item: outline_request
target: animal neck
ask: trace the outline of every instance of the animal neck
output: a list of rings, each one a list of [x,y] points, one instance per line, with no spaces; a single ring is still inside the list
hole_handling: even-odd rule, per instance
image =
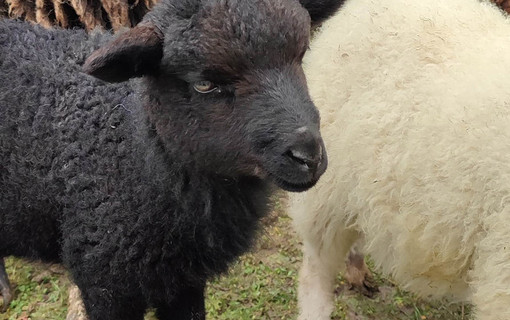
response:
[[[189,281],[202,281],[227,270],[230,263],[237,257],[247,251],[253,244],[260,227],[260,220],[270,211],[270,198],[273,192],[272,184],[259,178],[247,176],[231,177],[213,174],[208,171],[179,160],[178,156],[165,154],[164,158],[149,161],[153,164],[159,162],[160,168],[153,168],[150,177],[151,185],[156,187],[155,192],[149,192],[160,196],[150,200],[150,207],[157,210],[142,210],[138,219],[138,229],[149,230],[161,244],[161,258],[164,264],[179,262],[184,266],[194,265],[193,273],[184,272]],[[186,252],[180,252],[180,247],[186,248]],[[181,247],[175,246],[176,239]],[[164,211],[163,215],[153,213]],[[188,255],[191,250],[196,255]],[[153,222],[157,216],[157,224]],[[188,261],[192,256],[194,261]],[[141,226],[151,226],[146,228]]]
[[[214,208],[215,203],[219,203],[228,210],[234,210],[238,212],[246,211],[245,214],[256,217],[260,217],[267,214],[269,199],[275,188],[271,182],[254,176],[239,174],[228,174],[216,171],[202,162],[194,159],[192,154],[185,152],[178,146],[173,145],[171,140],[167,139],[163,140],[159,133],[161,129],[156,127],[146,109],[140,111],[145,113],[144,122],[137,125],[140,129],[139,149],[144,153],[139,156],[145,158],[145,175],[155,183],[159,181],[158,189],[175,197],[177,204],[187,200],[191,203],[200,203],[204,206],[211,206],[207,210],[221,212],[222,208]],[[228,208],[228,204],[232,205],[232,208]],[[171,181],[171,185],[166,184]]]

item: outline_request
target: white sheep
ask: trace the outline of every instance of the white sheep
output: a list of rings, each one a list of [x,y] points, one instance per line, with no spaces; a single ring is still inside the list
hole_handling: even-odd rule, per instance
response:
[[[405,288],[428,298],[448,297],[454,301],[469,301],[475,305],[476,319],[493,320],[510,320],[510,85],[510,23],[504,14],[491,5],[474,0],[427,1],[420,0],[349,0],[336,16],[326,22],[305,59],[305,68],[312,98],[321,111],[323,135],[331,164],[319,184],[305,194],[295,195],[291,202],[291,214],[304,243],[304,263],[300,277],[299,297],[301,312],[300,319],[317,320],[328,319],[333,307],[333,283],[353,243],[359,239],[364,239],[363,251],[371,256],[380,270],[390,275]]]

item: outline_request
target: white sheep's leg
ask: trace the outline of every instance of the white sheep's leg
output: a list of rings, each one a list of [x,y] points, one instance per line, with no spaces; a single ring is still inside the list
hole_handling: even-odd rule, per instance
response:
[[[345,265],[345,259],[351,247],[359,235],[355,232],[341,228],[339,228],[336,233],[332,242],[326,243],[322,237],[315,237],[315,241],[304,240],[304,250],[303,265],[300,272],[299,283],[298,296],[300,311],[299,320],[329,320],[334,307],[334,292],[335,280],[337,275]]]
[[[485,221],[490,227],[487,232],[487,237],[480,242],[475,255],[474,267],[470,274],[471,278],[470,285],[472,289],[473,295],[471,300],[475,307],[476,320],[506,320],[510,319],[510,234],[508,234],[508,221],[502,217],[493,216]]]
[[[86,312],[84,307],[79,288],[74,284],[70,287],[69,292],[68,310],[66,320],[87,320]]]

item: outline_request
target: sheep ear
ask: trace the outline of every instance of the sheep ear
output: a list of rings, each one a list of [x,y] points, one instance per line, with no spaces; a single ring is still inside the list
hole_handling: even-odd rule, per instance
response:
[[[133,77],[137,77],[156,72],[158,68],[163,55],[163,35],[159,29],[151,23],[144,23],[137,26],[122,34],[114,40],[94,52],[88,57],[83,66],[84,72],[107,82],[121,82]]]
[[[311,19],[312,25],[315,26],[321,23],[325,20],[333,15],[341,6],[346,0],[299,0],[302,6],[309,12]]]

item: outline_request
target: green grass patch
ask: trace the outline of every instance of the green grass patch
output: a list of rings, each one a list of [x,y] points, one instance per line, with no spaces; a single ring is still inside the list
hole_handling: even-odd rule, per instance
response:
[[[35,263],[28,263],[21,259],[8,258],[6,261],[7,270],[13,288],[14,298],[5,314],[0,314],[0,319],[5,320],[58,320],[65,319],[67,311],[67,303],[68,295],[67,290],[70,284],[65,272],[60,266]]]

